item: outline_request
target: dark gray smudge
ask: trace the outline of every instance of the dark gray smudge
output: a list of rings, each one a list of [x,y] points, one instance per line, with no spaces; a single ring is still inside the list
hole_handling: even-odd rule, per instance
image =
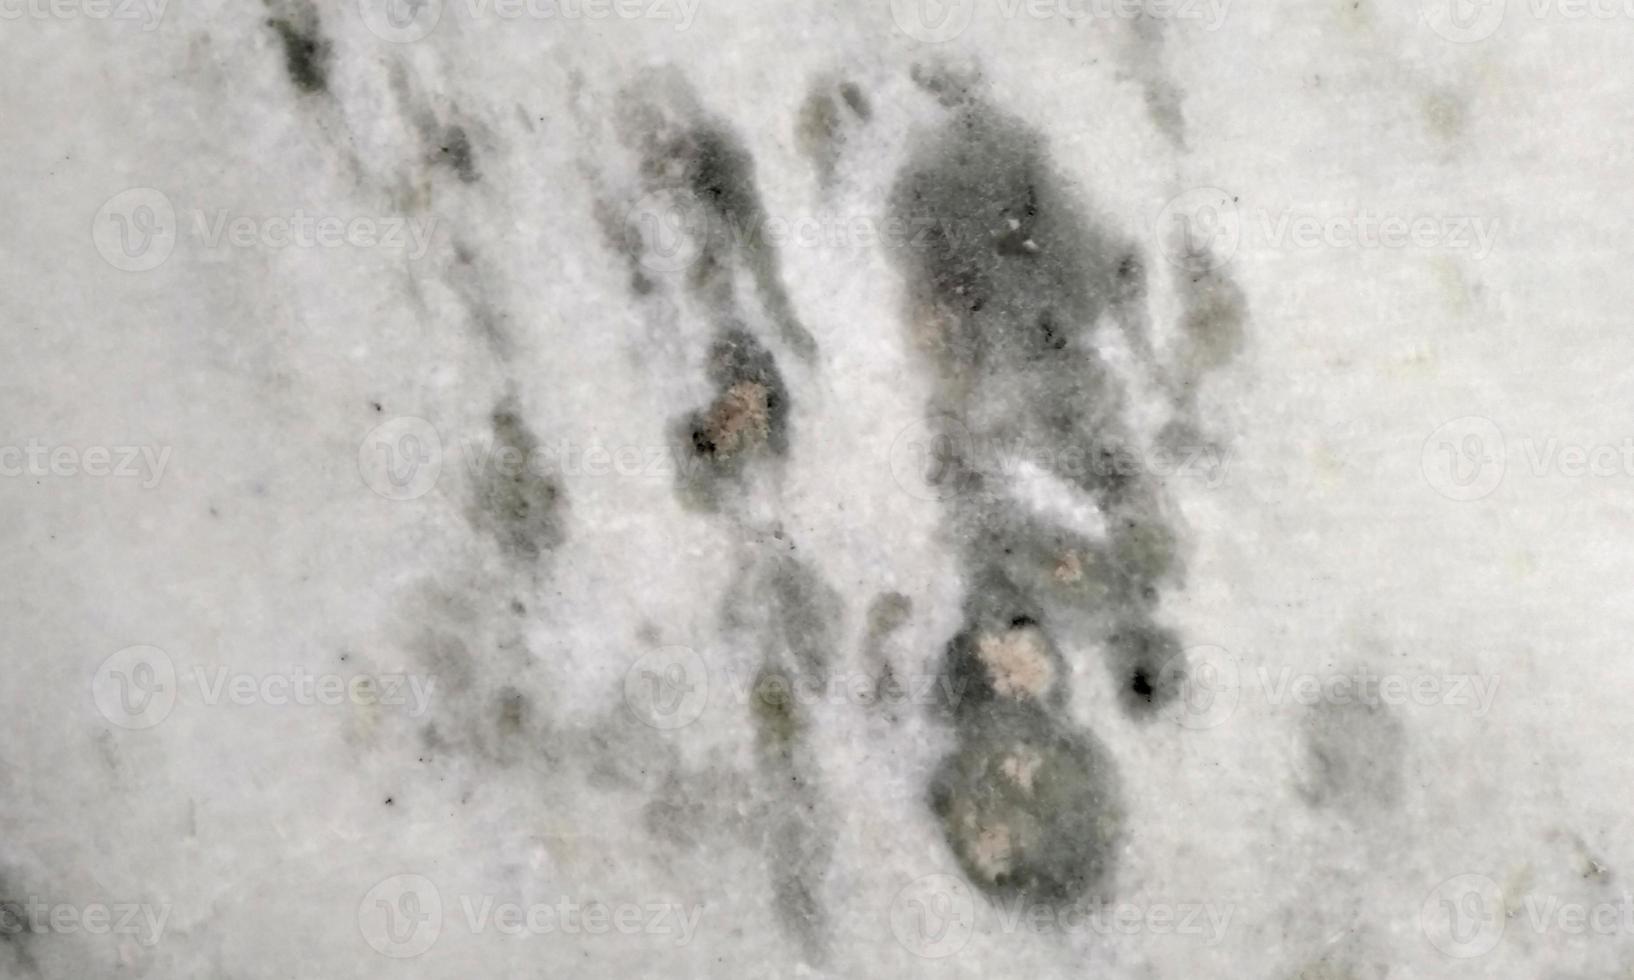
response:
[[[322,36],[320,20],[315,6],[307,0],[296,0],[287,6],[287,15],[270,18],[267,25],[277,33],[283,48],[286,70],[293,84],[302,92],[314,94],[327,91],[331,44]]]
[[[1311,805],[1332,809],[1346,816],[1359,817],[1397,805],[1402,793],[1406,739],[1402,720],[1385,704],[1359,701],[1323,701],[1312,707],[1301,721],[1301,744],[1304,756],[1298,789]]]
[[[1148,116],[1155,127],[1177,147],[1184,147],[1186,142],[1186,125],[1184,113],[1184,92],[1165,67],[1165,19],[1140,15],[1129,22],[1131,33],[1127,40],[1120,60],[1123,68],[1141,87]]]
[[[5,976],[42,975],[32,949],[37,934],[24,903],[29,899],[17,886],[10,875],[0,873],[0,965],[9,959],[13,970]]]
[[[923,247],[898,250],[908,278],[914,333],[939,373],[934,415],[953,448],[947,469],[954,521],[974,581],[991,581],[996,572],[1106,643],[1125,705],[1138,714],[1172,701],[1182,675],[1172,670],[1159,675],[1160,658],[1177,647],[1155,623],[1160,585],[1181,575],[1175,532],[1165,512],[1166,500],[1143,466],[1128,464],[1143,452],[1123,422],[1123,387],[1095,350],[1096,321],[1140,304],[1145,286],[1144,263],[1131,244],[1089,220],[1055,174],[1038,133],[968,94],[957,102],[945,127],[916,151],[892,192],[892,212],[905,226],[930,228]],[[1094,499],[1106,520],[1106,540],[1095,541],[1032,516],[1004,497],[1002,461],[982,456],[991,446],[1022,454]]]
[[[769,232],[768,217],[758,191],[754,162],[745,144],[725,121],[701,110],[689,84],[671,72],[654,82],[664,88],[648,97],[629,95],[621,124],[625,140],[637,150],[646,189],[672,194],[687,213],[685,222],[700,252],[689,271],[692,289],[712,304],[729,310],[735,306],[731,284],[734,267],[740,265],[748,274],[779,339],[804,360],[815,356],[816,343],[796,314],[781,277],[779,249]]]
[[[438,149],[442,161],[453,170],[460,181],[467,184],[476,183],[478,176],[472,146],[466,130],[462,127],[455,125],[447,128],[442,135]]]
[[[827,956],[829,925],[820,897],[834,845],[833,818],[821,792],[819,764],[806,738],[811,720],[798,692],[826,685],[835,644],[841,601],[809,568],[791,557],[781,556],[764,561],[749,573],[747,596],[736,597],[729,618],[749,627],[762,650],[762,662],[750,690],[750,704],[757,735],[757,759],[771,806],[766,818],[766,851],[778,919],[812,962],[822,962]]]
[[[871,118],[872,109],[865,95],[855,83],[847,81],[837,85],[827,78],[821,78],[814,82],[800,109],[796,129],[797,142],[816,170],[820,185],[826,188],[832,183],[849,127],[857,122],[865,123]]]
[[[866,633],[863,640],[862,659],[872,673],[874,681],[873,699],[870,703],[871,708],[881,710],[891,722],[900,720],[895,707],[915,693],[905,689],[897,676],[886,646],[892,635],[906,625],[913,615],[913,604],[910,598],[897,591],[879,594],[870,605],[867,615]]]
[[[1183,674],[1174,669],[1180,641],[1157,621],[1161,585],[1178,580],[1184,570],[1164,495],[1138,461],[1141,449],[1126,423],[1123,385],[1097,352],[1096,324],[1107,318],[1138,334],[1144,327],[1146,263],[1132,243],[1098,222],[1079,205],[1055,169],[1039,132],[974,95],[975,74],[919,69],[914,78],[950,112],[944,124],[913,150],[891,193],[891,215],[904,227],[929,229],[919,247],[896,250],[909,288],[912,334],[937,373],[932,416],[947,456],[940,472],[967,582],[964,625],[947,646],[944,674],[964,694],[948,711],[958,743],[931,783],[930,801],[956,858],[971,881],[990,894],[1061,903],[1111,886],[1125,817],[1117,767],[1094,734],[1075,727],[1066,714],[1066,665],[1056,637],[1063,629],[1101,643],[1126,714],[1144,718],[1176,697]],[[1018,454],[1095,501],[1105,522],[1104,540],[1059,525],[1010,498],[1005,461],[989,457],[993,447]]]
[[[553,476],[538,471],[540,458],[538,441],[523,419],[519,402],[514,396],[503,399],[491,413],[493,441],[488,460],[477,475],[476,497],[470,517],[475,525],[489,533],[508,556],[526,563],[536,563],[543,554],[559,546],[564,538],[561,516],[561,491]]]
[[[767,234],[767,217],[756,186],[754,162],[740,137],[700,106],[687,83],[672,72],[625,101],[620,133],[638,157],[642,191],[681,208],[699,251],[686,273],[687,286],[714,327],[704,369],[714,393],[710,402],[671,421],[670,436],[682,449],[676,494],[687,507],[728,514],[722,526],[752,554],[723,599],[722,618],[728,634],[741,639],[760,656],[747,695],[756,737],[756,782],[763,804],[748,805],[765,853],[777,920],[811,963],[827,959],[832,933],[821,895],[834,845],[834,820],[820,786],[821,771],[808,737],[813,718],[797,692],[826,682],[837,641],[841,602],[812,569],[792,557],[780,526],[771,530],[772,544],[727,506],[728,493],[741,496],[762,490],[745,479],[752,467],[780,462],[789,455],[791,396],[778,362],[780,353],[811,359],[816,345],[796,316],[779,275],[777,249]],[[664,287],[662,273],[650,275],[639,221],[654,216],[635,213],[618,222],[614,206],[602,203],[596,214],[611,243],[630,265],[633,292],[644,297]],[[691,808],[676,800],[646,814],[665,835],[695,836],[685,818]],[[750,503],[779,509],[774,489],[768,488]],[[690,796],[679,782],[671,788],[682,801]]]

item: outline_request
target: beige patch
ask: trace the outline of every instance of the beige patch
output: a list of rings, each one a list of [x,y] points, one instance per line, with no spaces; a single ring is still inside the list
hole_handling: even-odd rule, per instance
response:
[[[728,457],[743,449],[762,444],[769,438],[769,393],[764,385],[753,382],[741,382],[730,387],[712,407],[708,417],[707,432],[718,456]]]
[[[978,650],[994,688],[1002,696],[1012,698],[1028,697],[1041,698],[1055,683],[1055,668],[1049,656],[1043,634],[1038,628],[1029,626],[1009,630],[1001,636],[984,635],[979,641]]]
[[[1003,824],[977,827],[975,817],[972,813],[965,820],[967,828],[976,830],[970,858],[980,872],[990,879],[1009,872],[1013,868],[1014,844],[1009,827]]]
[[[1036,774],[1042,764],[1043,758],[1035,749],[1022,745],[1014,753],[1006,757],[1001,764],[1001,772],[1025,792],[1031,795]]]
[[[1075,584],[1083,579],[1083,568],[1081,559],[1076,550],[1069,550],[1062,556],[1053,573],[1055,579],[1064,584]]]

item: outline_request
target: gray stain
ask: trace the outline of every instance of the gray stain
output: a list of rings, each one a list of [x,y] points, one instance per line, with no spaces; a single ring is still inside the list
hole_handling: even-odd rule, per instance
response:
[[[1060,903],[1112,888],[1125,817],[1118,767],[1093,733],[1075,727],[1066,714],[1066,664],[1056,637],[1066,634],[1101,645],[1125,714],[1145,719],[1176,698],[1182,680],[1179,638],[1157,621],[1162,587],[1183,577],[1178,536],[1163,493],[1144,467],[1124,465],[1142,450],[1127,424],[1124,386],[1097,352],[1096,324],[1114,320],[1143,344],[1146,263],[1132,243],[1097,220],[1073,198],[1038,132],[973,93],[978,75],[920,68],[914,78],[948,110],[945,122],[915,145],[890,194],[890,214],[905,227],[926,230],[916,246],[897,251],[907,283],[911,334],[935,375],[931,422],[944,441],[940,478],[966,579],[965,622],[946,647],[944,675],[963,695],[945,711],[958,742],[929,787],[929,800],[953,853],[970,881],[989,894]],[[1031,512],[1009,496],[1009,473],[991,447],[1021,454],[1095,502],[1105,523],[1105,538],[1091,538]]]
[[[288,15],[269,19],[268,25],[280,38],[285,58],[285,68],[291,81],[299,91],[309,94],[319,94],[327,91],[331,44],[322,36],[317,9],[307,0],[296,0],[288,6]]]
[[[750,691],[750,708],[757,735],[756,753],[770,808],[765,817],[765,844],[777,917],[783,928],[799,941],[808,960],[821,963],[827,956],[829,925],[820,897],[834,845],[833,819],[820,787],[820,767],[807,739],[811,718],[796,691],[826,684],[835,645],[841,600],[807,566],[787,556],[769,559],[750,572],[749,602],[738,601],[738,606],[759,610],[747,624],[762,650],[762,662]]]
[[[489,459],[478,476],[471,518],[474,524],[488,533],[506,555],[525,563],[534,563],[561,544],[565,536],[561,517],[562,493],[554,477],[537,471],[538,441],[522,417],[519,401],[509,396],[496,405],[491,415],[493,441]]]
[[[1095,350],[1094,328],[1103,315],[1118,316],[1145,297],[1144,263],[1131,244],[1089,219],[1054,170],[1038,133],[941,76],[930,76],[937,96],[952,109],[946,123],[916,149],[891,193],[891,213],[906,226],[929,229],[920,247],[897,250],[908,281],[912,333],[938,376],[932,417],[952,448],[945,470],[954,527],[974,574],[997,568],[1036,599],[1102,640],[1128,711],[1143,715],[1172,701],[1182,677],[1157,659],[1179,649],[1155,621],[1161,586],[1182,576],[1176,533],[1162,493],[1142,466],[1126,464],[1143,452],[1123,420],[1126,400],[1121,383]],[[1023,454],[1096,501],[1106,522],[1106,540],[1094,541],[1031,516],[1004,497],[1002,462],[982,455],[993,447]]]

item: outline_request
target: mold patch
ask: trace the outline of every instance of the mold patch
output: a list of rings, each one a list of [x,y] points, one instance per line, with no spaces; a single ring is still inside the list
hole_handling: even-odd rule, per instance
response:
[[[477,477],[475,500],[471,510],[472,523],[489,534],[508,557],[531,565],[564,542],[564,533],[560,511],[563,502],[560,487],[552,476],[537,471],[539,442],[522,419],[520,403],[512,396],[497,404],[491,415],[493,441],[486,463]]]
[[[777,918],[785,930],[798,941],[808,961],[821,964],[828,956],[829,922],[820,897],[834,845],[833,815],[820,787],[820,766],[806,738],[812,720],[797,691],[826,685],[834,648],[840,600],[809,568],[792,558],[780,557],[767,561],[754,573],[749,594],[753,609],[760,611],[752,622],[752,635],[758,636],[763,660],[751,689],[750,708],[757,739],[756,752],[763,786],[770,802],[766,820],[766,849]]]
[[[1070,729],[1041,711],[987,708],[978,719],[960,728],[960,749],[945,760],[931,783],[931,804],[965,876],[988,894],[1042,903],[1067,903],[1106,887],[1112,876],[1124,820],[1117,770],[1104,748],[1091,734]]]
[[[920,78],[950,109],[947,120],[915,148],[891,192],[891,214],[902,226],[928,230],[921,247],[895,250],[907,281],[911,330],[936,374],[933,427],[944,436],[952,526],[974,582],[1008,581],[1027,594],[1026,606],[1066,616],[1075,633],[1102,645],[1125,712],[1141,717],[1171,702],[1184,680],[1160,661],[1179,646],[1157,621],[1161,587],[1183,578],[1178,536],[1164,495],[1146,467],[1128,464],[1149,452],[1128,427],[1124,385],[1097,352],[1097,325],[1111,319],[1149,345],[1144,335],[1145,262],[1130,241],[1093,221],[1068,191],[1037,132],[972,95],[966,79],[927,72]],[[1016,469],[1009,458],[994,458],[992,446],[1036,462],[1043,478],[1084,494],[1104,529],[1098,536],[1031,510],[1013,486]]]
[[[718,508],[723,489],[740,481],[746,467],[756,459],[781,459],[788,453],[788,419],[790,400],[785,383],[772,355],[748,331],[736,327],[725,329],[710,348],[706,373],[719,392],[708,407],[692,412],[671,425],[672,439],[686,451],[689,464],[678,468],[678,493],[684,504],[697,509],[712,510]]]
[[[698,254],[685,264],[691,287],[715,307],[735,317],[737,298],[732,279],[740,268],[748,276],[763,312],[781,342],[804,360],[815,356],[816,343],[796,314],[781,275],[779,250],[768,227],[768,216],[759,193],[754,161],[743,141],[724,120],[702,111],[689,84],[671,71],[634,88],[624,99],[620,125],[624,140],[637,154],[645,193],[661,195],[678,213],[657,215],[639,209],[626,220],[678,219],[690,234]],[[617,236],[614,244],[628,248],[629,235]]]

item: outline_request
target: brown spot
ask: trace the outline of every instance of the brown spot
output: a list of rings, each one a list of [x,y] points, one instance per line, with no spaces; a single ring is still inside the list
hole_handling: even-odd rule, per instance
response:
[[[765,385],[755,382],[740,382],[727,389],[711,408],[706,421],[706,435],[716,457],[727,458],[740,451],[765,444],[770,434],[769,393]]]

